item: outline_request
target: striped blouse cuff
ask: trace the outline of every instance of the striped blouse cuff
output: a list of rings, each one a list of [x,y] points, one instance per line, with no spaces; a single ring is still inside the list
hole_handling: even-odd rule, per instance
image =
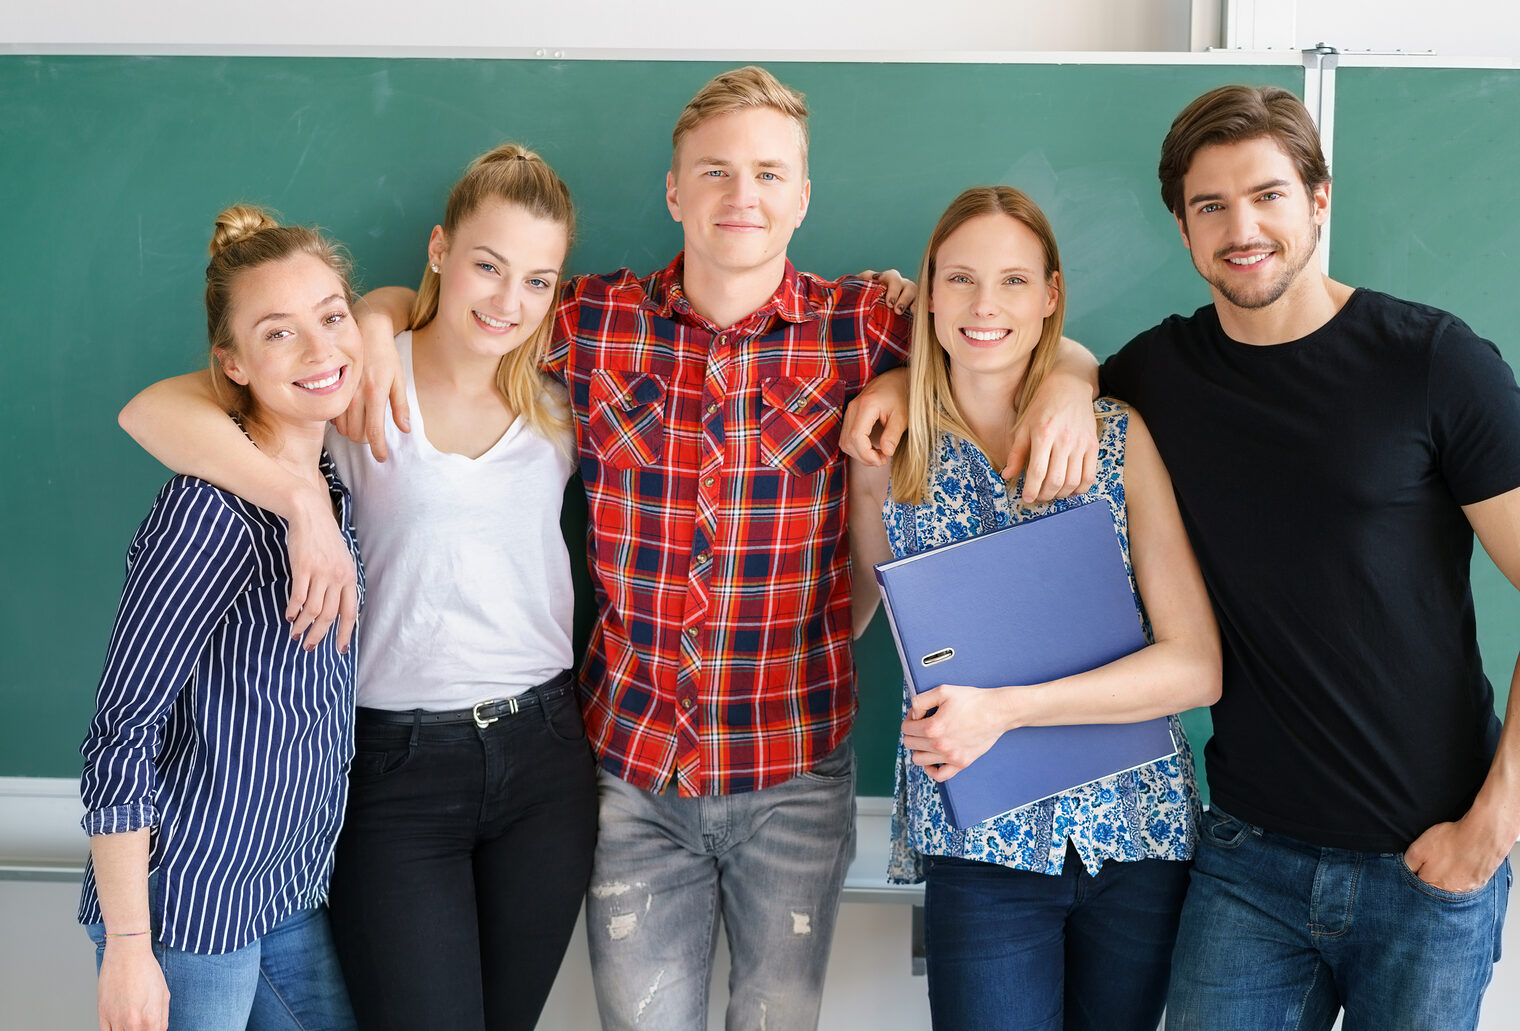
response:
[[[158,825],[158,813],[148,801],[110,807],[87,812],[81,821],[81,826],[88,835],[129,832]]]

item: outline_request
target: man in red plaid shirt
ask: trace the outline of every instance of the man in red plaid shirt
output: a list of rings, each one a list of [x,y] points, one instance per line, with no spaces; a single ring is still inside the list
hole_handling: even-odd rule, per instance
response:
[[[588,940],[603,1027],[705,1028],[712,957],[721,913],[733,959],[727,1027],[815,1028],[842,882],[854,851],[855,760],[848,734],[855,714],[844,464],[838,447],[844,406],[872,376],[905,358],[910,320],[886,301],[882,285],[858,276],[831,282],[793,269],[785,249],[809,208],[807,111],[802,98],[761,68],[749,67],[721,74],[701,89],[676,121],[666,200],[684,233],[684,249],[668,267],[640,279],[629,271],[571,279],[560,299],[548,368],[569,387],[590,514],[588,559],[599,611],[580,677],[588,735],[600,763],[600,833],[587,905]],[[1069,343],[1070,397],[1048,398],[1037,426],[1071,411],[1070,425],[1091,428],[1087,353]],[[1057,455],[1049,483],[1082,475],[1083,458]],[[394,294],[370,302],[401,316],[408,306]]]
[[[727,1027],[814,1028],[840,891],[854,848],[854,757],[848,735],[855,711],[843,462],[838,447],[843,407],[873,374],[897,365],[906,355],[909,321],[884,302],[882,286],[853,276],[833,283],[793,269],[785,249],[809,208],[807,112],[802,96],[752,66],[719,75],[699,91],[676,121],[666,203],[683,230],[685,249],[667,268],[640,279],[628,272],[576,279],[562,298],[550,365],[570,388],[591,519],[589,561],[600,610],[582,673],[587,728],[601,764],[600,836],[587,906],[588,936],[603,1026],[704,1027],[718,913],[722,913],[733,960]],[[1071,407],[1090,408],[1084,380]]]

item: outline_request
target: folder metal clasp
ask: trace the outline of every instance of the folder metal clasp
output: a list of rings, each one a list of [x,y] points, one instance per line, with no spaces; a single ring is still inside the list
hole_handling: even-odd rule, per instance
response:
[[[920,661],[923,666],[927,667],[950,659],[954,657],[955,651],[953,647],[946,647],[929,653],[923,656]]]

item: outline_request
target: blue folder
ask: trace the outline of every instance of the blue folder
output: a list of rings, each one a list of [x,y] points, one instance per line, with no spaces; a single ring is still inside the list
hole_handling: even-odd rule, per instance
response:
[[[1143,647],[1145,642],[1109,505],[1096,501],[874,567],[910,690],[915,694],[945,683],[984,687],[1035,684],[1099,667]],[[1168,719],[1161,717],[1139,723],[1022,727],[1006,732],[988,752],[939,787],[949,821],[962,829],[1061,792],[1175,754]]]

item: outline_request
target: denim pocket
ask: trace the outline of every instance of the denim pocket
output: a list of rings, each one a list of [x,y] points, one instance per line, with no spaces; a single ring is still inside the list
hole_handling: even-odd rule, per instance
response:
[[[837,747],[825,755],[810,769],[801,774],[801,777],[828,783],[833,783],[850,779],[855,773],[856,759],[852,744],[848,738]]]
[[[1233,817],[1215,807],[1211,807],[1202,814],[1199,829],[1200,841],[1221,849],[1233,849],[1239,846],[1251,832],[1252,826]]]
[[[1399,870],[1407,883],[1418,892],[1442,902],[1455,904],[1470,901],[1481,896],[1493,886],[1494,877],[1473,890],[1464,892],[1455,892],[1440,888],[1421,879],[1409,866],[1403,854],[1399,853],[1395,856]],[[1502,864],[1494,876],[1506,871]]]
[[[575,692],[572,688],[541,702],[542,716],[552,737],[567,743],[579,743],[584,741],[586,737],[584,723]]]
[[[373,783],[398,771],[407,765],[413,754],[411,741],[412,731],[411,726],[396,724],[359,729],[355,735],[355,750],[350,769],[351,780]]]

